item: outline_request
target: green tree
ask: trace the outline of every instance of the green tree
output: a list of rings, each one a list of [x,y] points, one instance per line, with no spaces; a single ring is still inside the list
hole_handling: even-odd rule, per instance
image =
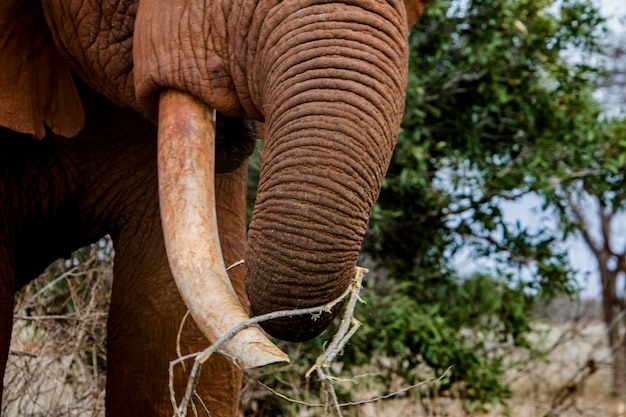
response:
[[[503,379],[513,349],[526,352],[529,360],[544,354],[530,340],[532,315],[539,303],[543,304],[555,296],[575,294],[578,288],[562,242],[580,226],[568,201],[583,181],[601,191],[610,208],[621,207],[625,154],[617,138],[620,125],[600,121],[601,107],[591,94],[603,72],[594,64],[606,31],[598,11],[590,0],[432,0],[422,20],[409,36],[411,56],[405,114],[396,149],[363,246],[364,253],[382,272],[369,279],[364,297],[368,303],[359,309],[364,326],[343,354],[344,364],[369,362],[376,357],[394,358],[380,378],[400,378],[409,383],[442,374],[452,365],[451,376],[437,384],[437,390],[454,390],[472,406],[505,403],[512,393]],[[563,220],[556,228],[541,223],[542,214],[531,227],[505,220],[502,203],[517,200],[530,193],[543,201],[543,209]],[[454,257],[464,251],[476,261],[488,263],[491,267],[468,277],[458,270]],[[612,162],[603,162],[600,154],[612,155]]]
[[[410,36],[411,57],[409,83],[403,129],[363,248],[393,279],[383,286],[382,295],[369,306],[378,315],[385,310],[377,305],[397,305],[375,320],[376,329],[364,337],[376,335],[376,346],[360,339],[358,349],[371,352],[381,345],[409,367],[424,363],[437,372],[454,365],[450,387],[456,386],[464,397],[477,403],[504,401],[510,393],[501,378],[506,366],[506,356],[510,348],[525,349],[532,357],[541,354],[528,340],[534,307],[558,294],[573,294],[577,289],[562,242],[572,228],[529,227],[505,221],[501,204],[532,193],[545,200],[545,207],[553,207],[555,178],[561,179],[567,170],[561,162],[571,148],[590,141],[597,146],[599,138],[590,134],[600,115],[600,107],[591,95],[600,70],[589,63],[601,51],[602,19],[592,2],[583,0],[476,0],[467,2],[438,0],[431,3],[423,20]],[[493,285],[472,293],[452,260],[461,249],[471,252],[473,259],[489,259]],[[494,304],[484,292],[494,293],[503,302]],[[387,338],[380,328],[395,330]],[[591,156],[580,149],[578,157]],[[569,59],[576,50],[578,60]]]
[[[602,300],[603,318],[607,327],[607,341],[613,353],[613,394],[622,397],[626,395],[626,340],[624,333],[626,326],[626,301],[624,297],[624,285],[618,278],[626,276],[626,248],[621,238],[618,223],[623,221],[623,214],[626,208],[626,119],[622,117],[590,122],[586,128],[581,126],[580,135],[570,146],[562,146],[558,170],[552,173],[544,191],[548,205],[557,211],[561,229],[566,233],[579,233],[596,261]]]
[[[579,233],[596,262],[601,293],[603,316],[607,329],[607,341],[613,353],[613,394],[618,397],[626,397],[626,302],[624,295],[626,288],[620,281],[626,274],[626,247],[622,238],[623,234],[619,227],[623,223],[626,198],[625,176],[626,162],[626,120],[623,113],[626,102],[623,79],[624,54],[620,41],[624,39],[623,33],[621,37],[611,35],[606,48],[605,61],[608,68],[607,74],[599,81],[599,88],[603,95],[603,103],[612,117],[606,117],[600,120],[592,120],[580,129],[577,139],[571,146],[563,146],[560,151],[562,155],[559,170],[553,173],[545,193],[548,203],[558,214],[561,228],[568,233],[574,232]]]

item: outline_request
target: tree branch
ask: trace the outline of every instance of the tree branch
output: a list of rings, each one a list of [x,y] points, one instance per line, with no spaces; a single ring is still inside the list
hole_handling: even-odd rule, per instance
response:
[[[610,240],[611,234],[610,227],[613,215],[604,207],[602,203],[599,203],[599,207],[598,210],[601,223],[601,227],[603,243],[604,251],[614,256],[617,256],[613,251],[611,247]]]
[[[568,202],[573,214],[580,226],[580,230],[584,240],[590,249],[596,257],[599,262],[601,258],[602,252],[598,244],[594,240],[590,234],[588,229],[588,225],[582,213],[580,207],[576,203],[573,198],[571,193],[567,193],[566,195]]]
[[[227,341],[240,331],[246,328],[268,320],[279,318],[310,314],[314,315],[329,312],[338,304],[351,294],[349,305],[354,309],[361,286],[362,278],[368,269],[356,267],[355,276],[353,282],[345,292],[338,298],[324,305],[310,308],[274,312],[252,318],[241,323],[220,338],[205,350],[180,357],[170,362],[169,371],[169,382],[170,398],[174,411],[174,417],[186,417],[188,407],[195,392],[203,363]],[[174,367],[190,359],[195,359],[189,376],[184,396],[179,405],[176,400],[174,388]],[[333,350],[327,350],[322,357],[333,359],[349,339],[348,335],[352,335],[356,329],[341,334],[338,332],[330,346]],[[333,390],[329,388],[329,393],[334,397],[333,404],[337,405],[336,397]],[[342,321],[341,330],[346,327]],[[352,315],[353,311],[345,313]]]

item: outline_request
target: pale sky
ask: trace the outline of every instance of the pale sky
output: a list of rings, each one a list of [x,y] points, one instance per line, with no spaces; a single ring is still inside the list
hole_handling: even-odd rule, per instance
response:
[[[624,25],[624,20],[623,18],[626,13],[626,0],[596,0],[595,3],[599,5],[602,12],[609,20],[609,24],[613,30],[620,30]]]

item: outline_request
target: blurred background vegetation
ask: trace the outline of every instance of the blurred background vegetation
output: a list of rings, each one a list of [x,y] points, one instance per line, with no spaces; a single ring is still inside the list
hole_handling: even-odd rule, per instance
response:
[[[363,246],[363,261],[375,271],[369,278],[360,313],[365,324],[344,354],[344,363],[366,363],[369,359],[383,356],[393,358],[395,375],[410,384],[421,378],[439,375],[453,364],[452,374],[438,385],[438,393],[444,395],[449,389],[467,402],[468,411],[506,402],[513,393],[503,377],[509,368],[546,356],[546,347],[533,342],[534,324],[539,310],[556,298],[577,296],[581,283],[567,255],[566,238],[596,225],[610,235],[601,237],[596,253],[599,267],[615,273],[602,282],[613,304],[603,315],[610,329],[615,330],[613,394],[625,397],[626,375],[622,364],[626,359],[623,336],[624,290],[619,288],[618,276],[624,272],[624,248],[612,248],[611,220],[624,209],[625,121],[619,112],[612,119],[604,115],[601,103],[594,95],[600,86],[609,89],[616,74],[607,70],[605,58],[614,53],[619,41],[611,38],[596,5],[590,1],[514,0],[485,0],[463,1],[434,0],[409,37],[411,56],[405,114],[397,147]],[[541,211],[528,214],[530,222],[511,221],[502,208],[531,195]],[[600,211],[588,213],[589,199]]]
[[[512,403],[511,371],[547,364],[555,344],[546,344],[537,325],[552,305],[578,299],[582,281],[567,254],[566,239],[578,233],[597,262],[602,292],[597,316],[605,322],[609,354],[607,365],[611,375],[610,391],[614,398],[626,398],[626,344],[624,338],[626,247],[615,235],[615,225],[624,209],[626,150],[626,122],[619,108],[604,109],[598,92],[621,91],[620,40],[608,31],[595,3],[587,0],[432,0],[421,22],[410,32],[410,67],[405,115],[394,156],[363,245],[361,263],[370,269],[356,316],[364,323],[341,356],[341,372],[373,374],[360,386],[389,392],[441,375],[452,366],[446,377],[422,389],[420,398],[456,398],[464,413],[496,409],[506,412]],[[266,383],[293,396],[305,395],[304,373],[313,363],[328,336],[300,345],[284,344],[295,364],[283,370],[270,369],[255,375]],[[247,381],[242,410],[250,415],[303,415],[303,406],[291,405]],[[530,197],[535,203],[525,222],[508,217],[504,208],[523,203]],[[249,201],[253,203],[261,150],[252,157]],[[556,390],[550,408],[565,407],[567,395]],[[591,376],[593,368],[585,361],[574,378]],[[350,384],[339,393],[344,401],[355,401]],[[52,302],[48,309],[48,314],[58,314],[60,304]],[[64,285],[49,290],[56,294],[71,289]],[[66,302],[61,308],[71,312],[73,307]]]

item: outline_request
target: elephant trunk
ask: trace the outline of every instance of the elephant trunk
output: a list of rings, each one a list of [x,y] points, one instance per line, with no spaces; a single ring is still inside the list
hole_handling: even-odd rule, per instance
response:
[[[214,176],[215,162],[214,124],[212,112],[202,103],[186,94],[171,90],[166,90],[160,95],[158,147],[159,194],[164,239],[170,266],[180,293],[191,315],[209,341],[214,342],[249,317],[236,297],[224,265],[217,229]],[[224,344],[221,350],[236,360],[242,368],[249,368],[282,361],[288,361],[287,356],[277,348],[255,327],[249,327],[238,333]]]
[[[313,5],[317,10],[295,10],[288,16],[280,16],[280,23],[269,33],[261,34],[259,39],[268,40],[258,47],[260,58],[256,73],[262,75],[261,104],[266,111],[267,136],[257,198],[250,228],[246,258],[247,274],[246,286],[253,313],[257,315],[277,310],[312,307],[332,301],[345,291],[354,276],[357,257],[373,206],[377,198],[391,156],[403,110],[407,55],[405,33],[401,33],[403,14],[394,10],[364,10],[359,6]],[[314,337],[327,326],[333,315],[325,314],[320,318],[298,316],[264,323],[263,328],[280,339],[299,341]],[[384,7],[372,2],[371,7]]]

